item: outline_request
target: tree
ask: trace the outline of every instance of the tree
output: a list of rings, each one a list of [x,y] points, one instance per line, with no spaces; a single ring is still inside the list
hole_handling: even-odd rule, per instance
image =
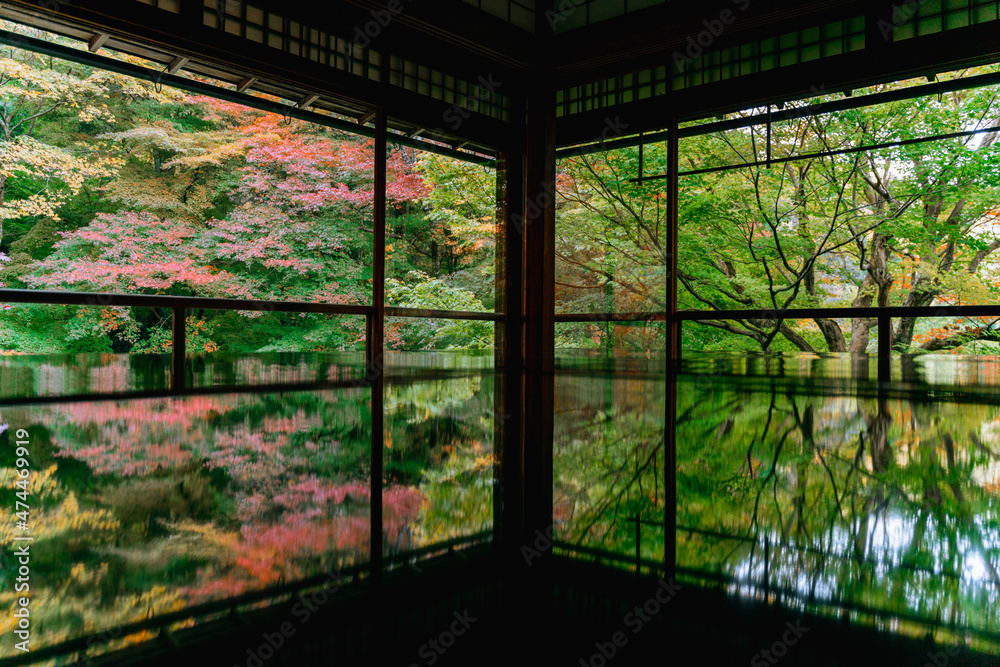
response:
[[[89,290],[351,303],[367,303],[371,246],[357,230],[369,231],[373,198],[372,141],[360,141],[304,123],[285,123],[280,117],[208,98],[188,97],[162,109],[168,118],[99,137],[114,142],[129,159],[106,189],[106,199],[123,207],[112,213],[100,213],[87,225],[65,233],[51,255],[34,263],[32,273],[23,278],[30,285]],[[349,320],[346,339],[343,320],[319,316],[270,315],[288,327],[283,340],[320,346],[336,340],[338,345],[356,345],[363,335],[363,326]],[[399,209],[410,205],[427,191],[411,165],[397,156],[390,159],[389,204]],[[119,338],[142,344],[141,350],[162,349],[168,320],[147,312],[142,322],[132,321],[126,337],[116,326]],[[214,315],[192,314],[201,318],[205,350],[213,350]],[[245,311],[246,317],[259,317],[259,312]],[[95,318],[94,328],[108,320]],[[193,120],[191,108],[201,109]]]
[[[901,305],[924,306],[940,303],[982,303],[996,299],[993,255],[1000,245],[995,213],[998,195],[996,133],[986,132],[929,142],[919,140],[927,135],[988,128],[995,125],[994,86],[813,116],[792,108],[774,118],[770,133],[771,164],[766,164],[768,130],[763,125],[686,138],[680,148],[682,169],[695,171],[727,165],[747,165],[737,170],[698,173],[680,178],[679,304],[682,309],[755,311],[759,314],[734,321],[710,319],[701,322],[729,336],[719,338],[696,324],[684,327],[694,345],[730,345],[770,348],[864,352],[876,320],[827,318],[797,322],[778,320],[767,312],[796,307]],[[565,160],[559,189],[557,267],[558,298],[575,311],[662,309],[665,305],[663,268],[668,258],[662,242],[666,197],[662,179],[633,184],[640,168],[637,149],[620,149],[593,156],[579,156]],[[963,330],[937,328],[932,338],[917,332],[916,318],[899,318],[894,334],[895,349],[910,350],[916,333],[923,350],[948,349],[971,339],[997,340],[990,323],[975,321]],[[646,145],[642,169],[646,176],[667,170],[664,145]],[[786,158],[831,151],[840,153],[803,160]],[[821,111],[827,95],[811,102],[808,111]],[[909,143],[872,150],[855,149],[894,142]],[[901,83],[876,88],[887,91],[908,84]]]
[[[403,245],[407,262],[387,263],[393,267],[392,277],[405,281],[408,271],[416,271],[444,281],[453,289],[467,289],[489,311],[495,304],[496,243],[497,227],[496,198],[497,186],[495,169],[429,153],[421,153],[415,166],[428,188],[423,200],[424,209],[417,215],[393,217],[390,221],[393,228],[387,235],[393,239],[392,246]],[[428,303],[427,307],[448,308]]]
[[[849,305],[855,307],[882,305],[926,306],[936,302],[978,303],[991,298],[996,289],[981,269],[999,245],[990,212],[997,199],[995,133],[990,133],[764,166],[750,166],[737,173],[705,174],[684,178],[680,278],[690,306],[768,311],[792,307]],[[992,88],[956,92],[940,100],[924,98],[806,118],[794,118],[772,126],[772,156],[781,157],[916,139],[931,134],[993,126]],[[762,316],[733,322],[713,320],[706,324],[752,339],[766,350],[778,333],[799,350],[866,351],[874,319],[852,318],[847,332],[836,319],[816,318],[809,327]],[[761,158],[764,128],[701,137],[684,150],[693,169],[725,162],[750,163]],[[895,347],[905,351],[912,343],[916,318],[901,318],[895,330]],[[925,349],[947,347],[956,341],[925,342]]]

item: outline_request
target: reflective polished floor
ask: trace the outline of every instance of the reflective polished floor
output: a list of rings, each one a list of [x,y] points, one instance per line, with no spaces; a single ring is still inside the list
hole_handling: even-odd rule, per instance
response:
[[[832,355],[702,355],[686,359],[679,375],[668,375],[663,359],[594,357],[584,354],[560,357],[554,380],[553,533],[558,553],[623,569],[658,570],[667,551],[665,510],[670,402],[676,400],[677,581],[911,636],[934,635],[988,653],[1000,653],[1000,512],[1000,359],[944,355],[894,359],[892,383],[878,383],[874,359]],[[191,386],[219,389],[210,394],[105,400],[31,401],[37,396],[166,390],[166,359],[107,355],[4,359],[0,367],[5,404],[0,412],[8,445],[17,429],[27,430],[35,479],[32,500],[32,577],[44,647],[153,616],[311,576],[365,564],[371,557],[371,390],[360,355],[283,354],[193,358]],[[498,378],[489,354],[416,353],[391,355],[385,367],[382,512],[383,556],[391,560],[453,539],[492,539],[498,491],[496,429],[510,416],[496,405]],[[276,391],[274,383],[329,382],[323,389]],[[13,480],[13,460],[3,460],[3,478]],[[0,605],[13,606],[13,591],[0,592]],[[4,532],[4,550],[14,537]]]

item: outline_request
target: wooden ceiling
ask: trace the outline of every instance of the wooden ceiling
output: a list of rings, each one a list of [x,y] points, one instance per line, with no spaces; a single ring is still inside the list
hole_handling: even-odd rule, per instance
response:
[[[535,0],[535,30],[530,32],[465,1],[368,0],[280,3],[275,0],[46,0],[11,0],[0,5],[0,17],[44,29],[91,44],[103,39],[100,48],[139,55],[166,69],[183,59],[183,70],[216,80],[231,91],[252,80],[248,90],[273,94],[288,100],[310,100],[311,109],[352,119],[364,126],[376,105],[386,106],[392,128],[409,138],[435,140],[451,151],[489,154],[517,136],[526,96],[541,89],[547,95],[575,95],[577,88],[656,68],[673,67],[679,54],[737,51],[766,39],[858,17],[865,21],[863,49],[680,88],[667,77],[666,89],[643,97],[622,96],[611,105],[581,106],[557,119],[556,142],[563,147],[598,137],[609,118],[620,118],[630,133],[662,127],[670,114],[688,117],[720,113],[761,103],[807,97],[817,90],[843,90],[902,77],[1000,60],[1000,21],[993,20],[902,41],[885,32],[899,21],[899,9],[888,1],[709,0],[697,3],[666,2],[553,35],[552,21],[572,0]],[[355,73],[305,55],[251,41],[248,32],[207,25],[212,14],[248,17],[248,11],[320,32],[332,46],[334,36],[366,46],[381,63],[377,76]],[[480,91],[458,89],[478,82],[494,89],[489,113],[477,112]]]

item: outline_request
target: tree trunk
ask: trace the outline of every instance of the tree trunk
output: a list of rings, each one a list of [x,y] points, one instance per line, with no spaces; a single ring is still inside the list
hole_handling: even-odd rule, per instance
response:
[[[5,199],[6,185],[8,177],[6,176],[0,176],[0,206],[4,205]],[[4,218],[0,217],[0,244],[2,244],[3,234],[3,228]]]
[[[808,267],[804,283],[808,294],[815,300],[816,294],[815,263],[812,261],[816,250],[814,242],[809,234],[808,224],[809,220],[805,182],[807,166],[799,166],[797,175],[796,200],[800,208],[798,230],[799,237],[805,245],[806,249],[803,260]],[[843,352],[847,350],[844,334],[839,325],[834,320],[826,318],[815,318],[814,320],[823,335],[829,351],[834,352]]]
[[[789,327],[783,321],[779,328],[779,332],[788,340],[798,347],[802,352],[815,352],[811,345],[801,336]]]
[[[866,415],[866,429],[871,451],[872,472],[876,474],[886,471],[892,461],[892,452],[888,442],[888,433],[892,420],[885,399],[878,399],[877,415]]]
[[[915,328],[916,318],[912,317],[899,318],[899,322],[895,334],[895,342],[894,349],[899,349],[903,350],[907,349],[911,346]],[[928,306],[933,302],[939,292],[935,290],[922,290],[915,288],[907,297],[904,302],[903,306]]]
[[[843,331],[836,321],[828,318],[813,318],[822,333],[826,342],[830,352],[846,352],[847,348]]]
[[[854,308],[870,307],[876,295],[878,306],[883,307],[888,306],[888,296],[894,279],[889,272],[888,265],[889,251],[887,245],[887,235],[876,233],[873,239],[865,278],[852,304]],[[852,318],[852,324],[849,351],[856,354],[866,352],[869,341],[869,318]]]

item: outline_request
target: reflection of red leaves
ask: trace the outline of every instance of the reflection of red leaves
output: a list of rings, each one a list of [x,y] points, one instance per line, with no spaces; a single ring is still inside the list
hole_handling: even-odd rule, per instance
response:
[[[305,575],[308,563],[316,558],[343,555],[362,557],[368,553],[370,542],[370,490],[366,483],[355,481],[344,484],[335,484],[313,477],[309,477],[291,486],[289,493],[274,497],[275,502],[286,507],[281,523],[270,525],[245,525],[231,565],[243,570],[251,588],[275,583],[283,575],[289,578]],[[383,490],[383,525],[386,536],[394,536],[404,532],[417,517],[425,501],[423,495],[412,487],[396,486]],[[204,586],[189,592],[202,596],[238,589],[240,578],[232,578],[221,584]],[[323,508],[327,503],[342,504],[348,499],[359,501],[351,506],[352,515],[322,516],[328,511],[341,511],[334,508]]]
[[[331,501],[336,504],[342,504],[347,498],[354,499],[364,499],[366,503],[370,497],[370,488],[367,483],[357,482],[351,482],[344,484],[335,484],[315,477],[311,476],[290,486],[288,492],[274,496],[274,502],[290,509],[299,509],[311,505],[325,505]]]
[[[181,588],[178,592],[181,596],[190,600],[192,604],[239,595],[250,590],[252,582],[244,577],[231,574],[223,577],[212,576],[198,586]]]
[[[424,497],[417,489],[403,486],[396,486],[383,490],[383,524],[387,534],[395,534],[402,528],[415,521],[425,501]]]
[[[236,502],[236,517],[243,525],[239,532],[227,531],[212,523],[197,524],[196,535],[215,535],[214,539],[198,541],[210,556],[211,564],[199,573],[199,582],[178,592],[192,604],[239,594],[278,582],[307,576],[333,564],[364,561],[370,549],[371,492],[369,482],[363,479],[331,480],[308,474],[296,477],[295,471],[308,469],[305,458],[289,453],[289,437],[323,425],[324,417],[301,410],[288,416],[266,416],[256,425],[227,417],[225,427],[219,425],[218,416],[251,405],[253,398],[204,396],[178,399],[166,398],[122,402],[78,403],[52,407],[52,424],[65,423],[88,434],[85,447],[56,440],[59,456],[71,456],[88,464],[95,473],[124,477],[154,474],[162,477],[181,467],[185,476],[197,468],[223,468],[231,481],[225,492]],[[382,491],[383,523],[387,548],[397,550],[412,537],[412,527],[427,500],[415,487],[391,486]]]
[[[72,457],[86,462],[95,473],[125,476],[144,475],[159,469],[172,469],[191,461],[193,455],[186,443],[191,442],[193,433],[199,438],[209,415],[225,413],[233,407],[217,397],[201,396],[182,400],[166,399],[154,399],[123,402],[71,403],[52,407],[54,421],[64,421],[77,427],[94,430],[90,446],[78,448],[58,437],[55,442],[58,448],[57,456]]]
[[[83,448],[70,453],[63,451],[57,452],[57,456],[67,456],[86,461],[95,474],[114,474],[125,477],[136,475],[144,475],[159,469],[171,469],[188,462],[191,458],[190,452],[183,449],[176,443],[166,444],[149,444],[137,446],[127,441],[117,441],[112,438],[107,444]]]
[[[334,553],[347,553],[359,555],[367,552],[369,543],[369,520],[367,516],[337,517],[324,521],[311,521],[306,518],[292,515],[281,524],[268,526],[251,525],[243,527],[241,534],[243,539],[238,548],[234,564],[246,571],[252,581],[265,585],[276,582],[283,572],[288,576],[301,576],[305,574],[304,568],[295,566],[295,560],[307,560],[317,556],[328,556]]]
[[[339,505],[347,501],[363,501],[367,505],[370,501],[370,485],[365,482],[354,481],[342,484],[337,484],[312,476],[310,476],[290,486],[287,492],[274,497],[275,503],[295,512],[308,512],[327,507],[331,504]],[[387,528],[398,529],[412,522],[416,519],[425,500],[424,496],[414,488],[403,486],[393,486],[383,490],[382,500],[384,521]]]
[[[296,414],[290,417],[279,417],[267,416],[262,420],[261,427],[262,430],[270,433],[287,433],[292,434],[307,431],[322,426],[322,418],[318,415],[308,416],[303,410],[299,410]]]

